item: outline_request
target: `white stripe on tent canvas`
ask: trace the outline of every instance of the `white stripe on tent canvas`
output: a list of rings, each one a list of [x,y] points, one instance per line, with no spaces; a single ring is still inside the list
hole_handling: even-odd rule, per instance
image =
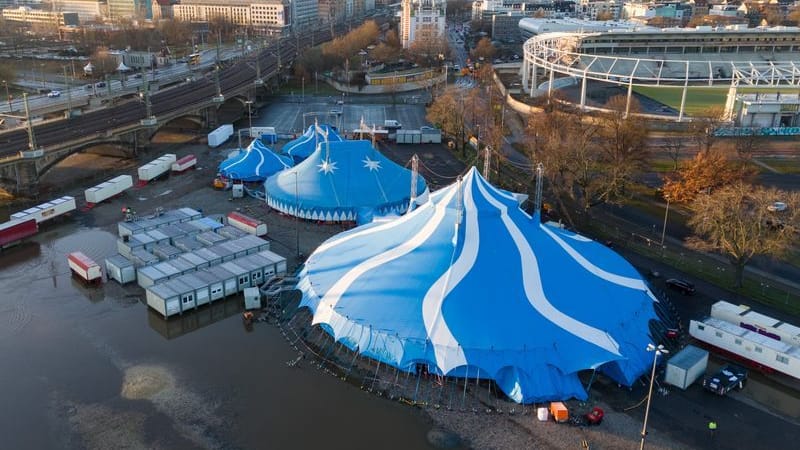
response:
[[[346,273],[332,286],[327,291],[321,300],[314,317],[313,324],[322,323],[331,323],[332,316],[336,314],[334,309],[352,283],[361,276],[371,270],[414,251],[428,240],[444,219],[447,211],[447,205],[457,191],[453,188],[445,200],[437,205],[433,216],[415,235],[400,245],[372,257],[352,268]],[[337,340],[340,336],[334,336]]]
[[[610,334],[579,321],[565,314],[556,308],[547,298],[543,288],[538,261],[526,238],[508,214],[508,208],[488,193],[482,183],[478,182],[478,188],[487,201],[501,212],[501,218],[518,249],[522,260],[522,267],[526,268],[522,273],[524,290],[530,304],[544,317],[564,330],[592,344],[600,347],[616,355],[621,356],[618,344]]]
[[[480,235],[477,214],[467,213],[465,223],[465,233],[463,249],[454,261],[457,244],[457,238],[459,230],[459,224],[455,222],[453,242],[453,252],[448,269],[431,287],[426,293],[422,305],[423,319],[428,336],[433,346],[437,365],[445,375],[453,369],[467,364],[466,355],[447,325],[441,309],[445,298],[449,295],[453,288],[461,282],[473,266],[477,258],[480,241]],[[468,211],[474,211],[476,207],[472,194],[472,189],[465,189],[464,208]],[[462,189],[461,184],[472,182],[473,176],[471,171],[465,180],[456,182],[456,190]]]
[[[643,281],[611,273],[597,266],[588,260],[552,231],[544,224],[539,224],[539,227],[561,247],[580,265],[586,270],[596,276],[614,284],[641,291],[648,289]]]

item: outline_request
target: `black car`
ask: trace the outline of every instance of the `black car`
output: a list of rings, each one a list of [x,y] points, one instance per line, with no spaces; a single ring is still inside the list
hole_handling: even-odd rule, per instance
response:
[[[670,278],[665,281],[666,286],[672,289],[680,292],[684,295],[691,295],[695,293],[695,286],[691,283],[685,280],[674,278]]]

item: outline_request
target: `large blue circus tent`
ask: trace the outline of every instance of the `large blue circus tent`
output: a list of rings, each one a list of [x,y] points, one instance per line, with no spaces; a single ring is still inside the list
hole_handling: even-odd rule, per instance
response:
[[[588,396],[578,376],[579,371],[595,368],[628,387],[649,368],[653,354],[648,355],[649,321],[657,318],[653,303],[657,301],[635,269],[619,255],[597,242],[554,225],[540,223],[538,214],[532,217],[519,208],[515,197],[490,185],[473,167],[461,180],[430,195],[429,201],[394,221],[368,224],[334,236],[322,244],[308,259],[300,275],[301,306],[311,309],[312,321],[348,348],[409,373],[423,368],[438,375],[494,380],[499,388],[514,401],[526,403],[573,398],[584,399]]]
[[[326,135],[329,142],[339,142],[343,140],[334,128],[326,124],[318,125],[315,124],[308,127],[304,134],[284,145],[281,151],[284,154],[289,156],[297,163],[301,162],[312,154],[320,143],[324,142]]]
[[[306,219],[325,221],[357,221],[361,217],[377,216],[403,213],[409,208],[411,188],[412,172],[388,159],[372,146],[370,141],[347,141],[322,143],[312,155],[293,168],[276,174],[265,181],[265,194],[269,206],[284,213]],[[419,176],[417,184],[417,196],[423,196],[427,189],[424,180]]]
[[[264,181],[269,176],[293,166],[293,161],[289,158],[275,153],[263,144],[260,140],[256,139],[244,150],[220,163],[218,171],[222,176],[226,178],[248,182]]]

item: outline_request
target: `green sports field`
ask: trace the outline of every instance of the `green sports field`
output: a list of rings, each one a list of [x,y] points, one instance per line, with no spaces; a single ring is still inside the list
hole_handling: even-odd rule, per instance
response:
[[[729,88],[726,86],[714,87],[702,86],[689,86],[687,93],[685,107],[685,114],[690,115],[700,113],[712,106],[724,106],[726,101]],[[633,90],[637,93],[664,104],[676,110],[680,110],[680,105],[682,93],[682,87],[671,86],[667,87],[643,86],[634,86]],[[750,93],[759,92],[766,93],[775,92],[779,90],[775,88],[739,88],[738,93]],[[788,91],[784,89],[783,92]]]

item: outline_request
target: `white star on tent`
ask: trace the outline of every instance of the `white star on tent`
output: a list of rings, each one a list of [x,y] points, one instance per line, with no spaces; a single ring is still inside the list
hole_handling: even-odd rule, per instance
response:
[[[335,162],[331,162],[327,159],[322,161],[323,162],[316,167],[320,167],[319,171],[328,174],[332,173],[337,169],[336,164],[338,164],[334,161]]]
[[[369,169],[371,171],[376,171],[380,169],[381,168],[380,163],[380,161],[374,161],[372,160],[367,156],[365,160],[362,160],[363,164],[364,162],[364,167]]]

